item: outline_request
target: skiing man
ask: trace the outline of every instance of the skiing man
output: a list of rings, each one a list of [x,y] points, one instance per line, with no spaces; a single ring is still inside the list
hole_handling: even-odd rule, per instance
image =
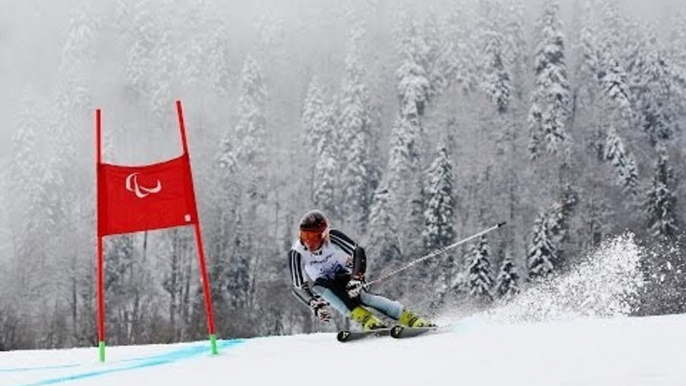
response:
[[[308,305],[316,316],[323,322],[328,322],[331,316],[327,306],[331,305],[335,310],[358,323],[365,331],[389,327],[366,308],[372,308],[392,319],[396,320],[398,324],[411,327],[421,327],[433,325],[430,322],[409,311],[399,302],[371,293],[364,287],[366,266],[366,257],[364,249],[340,231],[329,228],[328,221],[322,212],[314,210],[305,214],[299,223],[299,236],[289,252],[289,263],[291,276],[294,287],[293,292],[299,299]],[[308,281],[312,281],[311,289]]]

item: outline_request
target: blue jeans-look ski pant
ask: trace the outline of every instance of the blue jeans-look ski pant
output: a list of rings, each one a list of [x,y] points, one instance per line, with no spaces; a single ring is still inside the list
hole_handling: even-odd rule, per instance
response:
[[[351,311],[356,307],[362,305],[367,306],[374,309],[395,320],[399,319],[404,309],[403,305],[398,302],[376,294],[371,293],[364,289],[357,298],[351,299],[348,295],[345,287],[350,279],[350,275],[343,275],[330,279],[326,279],[322,278],[315,280],[312,290],[328,302],[336,310],[347,317],[350,317]]]

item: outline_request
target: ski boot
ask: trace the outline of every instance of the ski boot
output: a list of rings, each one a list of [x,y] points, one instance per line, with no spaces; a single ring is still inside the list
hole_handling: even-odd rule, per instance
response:
[[[370,331],[372,330],[388,328],[389,327],[376,317],[368,310],[361,306],[356,306],[351,312],[350,318],[356,322],[361,325],[364,331]]]
[[[398,321],[399,324],[404,326],[411,327],[433,327],[436,325],[425,319],[420,317],[412,312],[404,309]]]

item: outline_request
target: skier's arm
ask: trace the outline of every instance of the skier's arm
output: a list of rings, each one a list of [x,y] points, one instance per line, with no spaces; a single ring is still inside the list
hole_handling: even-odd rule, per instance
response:
[[[329,235],[331,242],[341,248],[353,258],[353,268],[352,277],[363,278],[366,271],[366,254],[364,249],[358,245],[350,238],[342,232],[338,230],[333,229],[329,231]]]
[[[294,250],[290,250],[288,254],[289,265],[292,283],[293,285],[292,292],[297,299],[309,306],[309,302],[317,296],[310,290],[308,283],[303,275],[302,269],[301,254]]]

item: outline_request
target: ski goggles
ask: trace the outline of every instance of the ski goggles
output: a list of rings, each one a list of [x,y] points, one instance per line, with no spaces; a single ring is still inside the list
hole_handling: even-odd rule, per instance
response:
[[[300,230],[300,241],[308,250],[313,251],[319,249],[327,233],[328,228],[322,231],[318,230]]]

